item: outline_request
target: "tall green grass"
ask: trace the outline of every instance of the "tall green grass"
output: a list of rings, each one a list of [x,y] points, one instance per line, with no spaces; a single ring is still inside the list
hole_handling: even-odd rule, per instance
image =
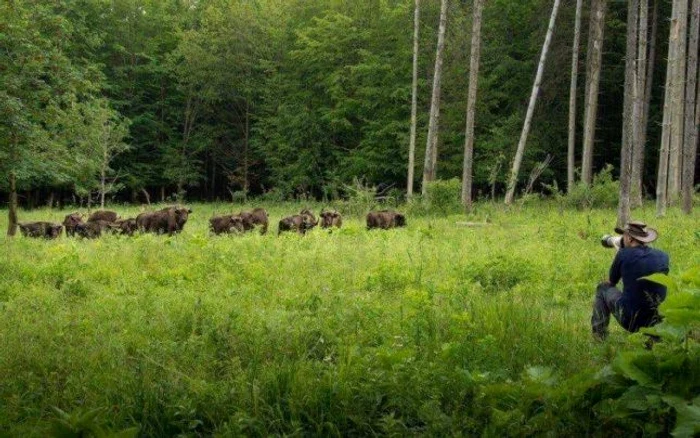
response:
[[[472,216],[411,217],[405,229],[367,232],[362,217],[344,217],[344,229],[276,236],[277,220],[302,208],[297,204],[270,204],[271,226],[267,235],[209,237],[208,218],[235,209],[229,204],[196,204],[183,233],[174,237],[147,235],[133,237],[109,236],[93,241],[63,238],[53,241],[18,238],[0,241],[0,429],[13,436],[44,436],[57,418],[55,407],[69,413],[103,408],[97,421],[112,431],[138,425],[141,436],[254,435],[429,435],[521,433],[518,420],[501,414],[518,405],[517,391],[511,390],[534,369],[550,369],[561,378],[608,365],[616,352],[637,342],[615,325],[608,343],[593,342],[588,323],[595,286],[606,274],[614,253],[601,247],[599,237],[615,227],[613,210],[568,211],[551,204],[541,202],[507,209],[495,204],[478,204]],[[700,217],[671,210],[667,218],[655,219],[651,205],[633,215],[660,229],[660,238],[654,245],[670,253],[672,276],[700,264]],[[21,212],[21,220],[60,220],[70,211],[38,210]],[[552,421],[546,425],[559,433],[581,433],[580,424]],[[464,228],[457,221],[482,221],[488,217],[489,225]],[[138,208],[113,206],[125,217],[138,214]],[[6,229],[6,214],[0,210],[0,229]]]

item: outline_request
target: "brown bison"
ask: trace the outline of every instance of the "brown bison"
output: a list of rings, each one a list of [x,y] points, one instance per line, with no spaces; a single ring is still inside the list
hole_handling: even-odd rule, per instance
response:
[[[109,225],[110,230],[115,234],[125,235],[129,236],[133,236],[138,229],[135,218],[129,218],[127,219],[120,219],[113,223]]]
[[[139,230],[143,232],[151,232],[159,234],[167,233],[170,235],[181,232],[188,219],[188,215],[193,211],[187,208],[168,207],[155,212],[147,212],[139,214],[136,218],[136,223]]]
[[[321,228],[329,228],[334,227],[341,228],[342,224],[342,216],[336,211],[322,211],[320,214]]]
[[[245,227],[243,219],[238,215],[225,215],[213,217],[209,220],[210,224],[210,230],[213,234],[218,235],[225,233],[240,233],[245,231]]]
[[[309,230],[315,227],[318,223],[318,221],[310,210],[305,209],[300,212],[300,214],[287,217],[280,220],[278,227],[278,235],[285,231],[295,231],[300,234],[304,234]]]
[[[91,214],[88,218],[87,222],[105,221],[108,222],[116,222],[118,218],[118,214],[116,212],[103,210],[98,210]]]
[[[406,222],[405,215],[394,211],[383,210],[381,211],[375,211],[367,214],[367,229],[372,229],[376,228],[383,229],[387,229],[397,227],[406,227]]]
[[[43,222],[37,222],[19,223],[18,225],[23,236],[26,237],[54,239],[59,237],[63,229],[63,225],[59,223]]]
[[[79,224],[83,223],[83,216],[76,212],[65,216],[63,223],[64,228],[65,226],[66,235],[72,237],[75,235],[75,227]]]
[[[238,217],[240,217],[243,223],[245,231],[249,231],[254,229],[257,225],[261,226],[260,234],[264,234],[267,232],[269,220],[268,219],[268,214],[266,210],[262,208],[256,208],[249,212],[240,212]]]
[[[104,231],[111,229],[112,223],[108,221],[100,220],[96,220],[76,225],[75,229],[75,233],[79,236],[83,238],[92,239],[100,237]]]

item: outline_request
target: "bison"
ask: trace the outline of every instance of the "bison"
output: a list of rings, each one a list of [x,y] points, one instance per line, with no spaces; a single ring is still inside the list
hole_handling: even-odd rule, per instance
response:
[[[245,231],[244,220],[238,215],[224,215],[214,217],[209,220],[210,224],[210,231],[214,234],[219,235],[224,233],[241,232]]]
[[[318,223],[318,221],[310,210],[305,209],[300,212],[300,214],[287,217],[280,220],[278,227],[278,235],[285,231],[295,231],[300,234],[304,234],[309,230],[315,227]]]
[[[100,237],[104,231],[111,229],[112,226],[112,222],[101,220],[96,220],[76,225],[75,229],[75,233],[79,236],[83,238],[92,239]]]
[[[83,216],[76,212],[65,216],[63,223],[67,236],[73,237],[75,234],[75,227],[79,224],[83,223]]]
[[[406,226],[406,220],[404,214],[392,211],[385,210],[372,212],[367,214],[367,230],[376,228],[383,229],[387,229],[397,227],[402,227]]]
[[[37,222],[19,223],[18,225],[23,236],[26,237],[54,239],[59,237],[63,229],[63,225],[59,223],[45,222]]]
[[[241,218],[245,231],[249,231],[254,229],[256,225],[261,225],[260,234],[264,234],[267,232],[269,220],[268,219],[268,214],[266,210],[262,208],[256,208],[249,212],[240,212],[238,216]]]
[[[342,224],[342,216],[336,211],[323,211],[320,213],[321,223],[321,228],[329,228],[334,227],[341,228]]]
[[[136,218],[136,223],[139,230],[143,232],[151,232],[159,234],[167,233],[171,235],[178,233],[183,229],[188,219],[188,215],[193,211],[187,208],[168,207],[155,212],[147,212],[139,214]]]
[[[115,222],[118,220],[118,215],[116,212],[103,210],[98,210],[91,214],[88,218],[87,222],[94,222],[98,221]]]
[[[132,236],[138,229],[135,218],[129,218],[127,219],[120,219],[113,223],[109,225],[110,230],[115,234],[119,234],[123,235]]]

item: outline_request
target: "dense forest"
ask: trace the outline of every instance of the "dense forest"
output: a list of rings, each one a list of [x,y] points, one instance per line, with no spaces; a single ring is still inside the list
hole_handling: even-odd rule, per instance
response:
[[[0,4],[0,190],[3,202],[14,184],[19,194],[19,203],[28,207],[56,202],[97,202],[100,197],[140,203],[170,199],[242,199],[250,195],[264,195],[272,199],[342,197],[350,183],[405,190],[411,119],[414,0],[69,0],[57,1],[17,0]],[[474,198],[504,194],[553,4],[550,0],[492,0],[485,3],[481,39],[481,61],[474,127]],[[570,73],[577,1],[563,0],[556,21],[519,178],[519,189],[527,183],[527,173],[550,157],[534,190],[545,191],[544,186],[566,188]],[[437,146],[437,179],[462,177],[473,1],[447,1]],[[604,17],[602,62],[592,164],[594,174],[611,164],[618,174],[622,138],[628,4],[609,1]],[[643,180],[644,193],[653,197],[657,173],[668,46],[670,1],[648,2],[649,30],[656,15],[655,48]],[[420,4],[415,182],[419,188],[430,113],[441,2],[425,1]],[[576,166],[580,167],[583,126],[590,9],[597,3],[583,2],[576,125]]]

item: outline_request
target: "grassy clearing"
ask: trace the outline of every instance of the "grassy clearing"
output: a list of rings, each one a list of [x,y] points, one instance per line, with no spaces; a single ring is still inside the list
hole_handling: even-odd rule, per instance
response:
[[[329,233],[318,229],[303,237],[291,234],[275,237],[278,218],[301,209],[295,204],[267,206],[272,218],[271,234],[210,238],[207,227],[210,215],[230,211],[230,205],[196,205],[183,234],[174,237],[145,235],[132,238],[109,236],[96,241],[12,239],[0,242],[0,429],[14,436],[43,435],[57,408],[70,412],[104,407],[101,421],[114,431],[138,424],[143,436],[170,436],[178,434],[263,435],[471,434],[495,432],[493,427],[519,427],[518,419],[499,419],[497,414],[519,403],[507,389],[533,367],[549,367],[561,378],[608,364],[616,351],[640,341],[614,326],[607,344],[593,343],[588,330],[594,286],[605,277],[614,253],[599,246],[599,237],[614,228],[614,211],[561,211],[551,203],[509,208],[482,203],[468,220],[489,219],[493,225],[477,228],[455,226],[464,216],[409,218],[407,229],[366,232],[362,218],[345,217],[343,229]],[[652,205],[634,215],[659,229],[661,237],[655,245],[671,254],[671,276],[700,264],[700,215],[685,216],[674,210],[664,219],[654,219]],[[22,220],[61,220],[68,211],[38,210],[20,213]],[[564,432],[573,426],[552,421],[550,428]],[[137,214],[137,208],[116,208],[124,217]],[[0,229],[6,229],[6,213],[0,212]]]

